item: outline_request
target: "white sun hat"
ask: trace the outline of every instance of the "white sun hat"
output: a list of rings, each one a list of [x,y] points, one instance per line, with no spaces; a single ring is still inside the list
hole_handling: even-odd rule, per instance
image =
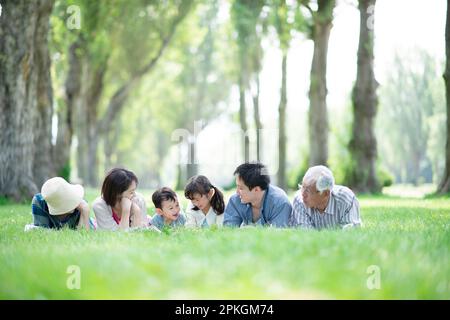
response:
[[[60,177],[55,177],[46,181],[43,185],[41,189],[41,194],[47,203],[49,210],[50,215],[59,215],[67,213],[74,210],[81,202],[83,200],[84,192],[84,188],[80,185],[74,185],[69,183],[64,179]]]

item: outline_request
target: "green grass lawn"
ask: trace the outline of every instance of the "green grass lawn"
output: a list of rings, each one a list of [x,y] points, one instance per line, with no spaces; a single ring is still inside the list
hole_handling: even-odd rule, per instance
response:
[[[181,230],[160,234],[149,232],[88,232],[37,230],[23,232],[24,225],[31,222],[30,205],[0,204],[0,299],[245,299],[450,299],[450,198],[410,199],[378,196],[360,198],[364,227],[358,230],[332,231],[312,231],[253,228],[241,229]],[[68,266],[79,266],[81,289],[69,289],[67,283],[72,275]],[[375,276],[370,266],[379,268],[380,289],[369,289],[367,285]],[[90,203],[96,195],[91,189],[86,195]],[[145,191],[145,195],[148,201],[151,193]]]

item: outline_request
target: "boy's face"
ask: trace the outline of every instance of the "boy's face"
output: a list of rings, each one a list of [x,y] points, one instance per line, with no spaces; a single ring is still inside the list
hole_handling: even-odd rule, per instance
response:
[[[156,210],[157,214],[161,215],[164,219],[169,221],[171,222],[177,220],[180,214],[180,206],[178,201],[176,198],[176,201],[170,200],[163,201],[161,205],[162,209],[158,208]]]

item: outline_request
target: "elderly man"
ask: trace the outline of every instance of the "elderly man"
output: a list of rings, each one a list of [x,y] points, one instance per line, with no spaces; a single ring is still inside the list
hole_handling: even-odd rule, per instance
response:
[[[354,193],[347,187],[338,185],[334,185],[334,178],[332,173],[326,166],[315,166],[308,169],[304,176],[300,190],[294,199],[293,204],[293,210],[290,219],[290,226],[311,229],[340,228],[356,227],[361,225],[361,221],[359,211],[359,204]]]

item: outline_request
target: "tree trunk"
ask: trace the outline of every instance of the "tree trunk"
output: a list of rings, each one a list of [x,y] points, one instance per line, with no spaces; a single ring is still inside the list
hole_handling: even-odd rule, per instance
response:
[[[279,146],[278,181],[278,186],[283,189],[286,189],[287,185],[286,180],[286,138],[286,117],[287,95],[287,56],[287,51],[284,50],[282,60],[282,83],[280,91],[279,116]]]
[[[80,109],[81,85],[81,77],[82,65],[79,51],[81,46],[81,39],[77,39],[70,47],[68,51],[68,60],[69,68],[65,84],[65,105],[61,106],[58,111],[58,130],[56,143],[53,157],[55,165],[55,171],[57,175],[62,176],[70,174],[70,154],[72,141],[72,137],[74,133],[73,119],[75,110]]]
[[[98,111],[100,98],[103,92],[104,84],[103,80],[106,72],[108,57],[103,61],[92,64],[87,58],[82,60],[82,79],[80,93],[80,104],[76,119],[77,127],[76,134],[78,139],[77,158],[78,174],[84,184],[97,188],[98,178],[98,158],[97,151],[99,139],[98,124]]]
[[[260,87],[259,74],[255,74],[256,81],[255,79],[256,85],[256,90],[255,94],[252,96],[254,111],[254,117],[256,132],[256,158],[258,162],[261,161],[262,143],[262,139],[261,135],[262,125],[260,114],[259,101],[260,91]]]
[[[190,150],[190,154],[191,156],[189,161],[187,165],[186,166],[186,178],[188,179],[193,176],[198,174],[198,166],[196,158],[196,143],[194,142],[189,142],[188,147]]]
[[[422,156],[420,152],[414,154],[413,159],[411,159],[412,170],[410,171],[411,177],[411,182],[414,186],[418,186],[420,173],[420,165],[422,161]]]
[[[243,135],[242,144],[244,160],[244,162],[248,162],[250,157],[249,152],[249,147],[250,147],[248,134],[247,133],[248,130],[246,118],[246,111],[245,92],[246,94],[245,86],[243,82],[243,77],[241,74],[239,77],[239,97],[240,101],[239,118],[241,129]]]
[[[49,21],[49,17],[52,11],[53,5],[52,1],[42,2],[43,6],[40,8],[36,24],[34,45],[36,49],[34,54],[35,58],[34,63],[37,69],[37,112],[35,121],[34,138],[34,154],[33,171],[34,181],[38,187],[42,186],[46,180],[55,175],[52,157],[53,153],[52,138],[53,95],[52,85],[50,71],[51,63],[48,45]]]
[[[117,148],[117,143],[122,132],[122,125],[120,119],[116,119],[114,124],[115,130],[113,130],[104,136],[103,137],[103,141],[105,157],[105,172],[106,172],[113,168],[118,163],[117,158],[117,152],[115,151]]]
[[[95,131],[89,131],[89,142],[87,148],[88,151],[87,156],[88,163],[87,172],[87,185],[94,187],[98,187],[98,156],[97,152],[98,148],[98,141],[99,139]]]
[[[185,167],[186,169],[185,165],[181,164],[178,164],[177,167],[177,171],[176,184],[175,189],[178,190],[183,190],[185,186],[185,183],[187,180],[186,172]]]
[[[87,157],[87,149],[88,144],[86,131],[85,133],[86,127],[85,122],[79,117],[77,117],[76,122],[77,123],[76,130],[77,144],[76,153],[77,175],[83,185],[86,183],[88,174],[87,173],[88,162]]]
[[[86,61],[84,58],[82,64],[81,79],[82,77],[79,99],[79,103],[78,107],[75,111],[75,117],[74,121],[75,125],[75,134],[77,138],[76,158],[77,170],[78,177],[81,179],[81,183],[83,184],[87,183],[88,178],[88,173],[87,173],[89,164],[87,159],[88,145],[88,129],[86,95],[88,78],[86,68]]]
[[[360,22],[360,34],[358,51],[357,56],[357,77],[353,93],[353,112],[354,116],[351,141],[350,139],[349,147],[353,160],[349,182],[351,186],[355,191],[360,192],[374,193],[379,192],[381,188],[376,176],[377,143],[374,128],[378,102],[376,91],[378,84],[375,78],[374,71],[374,37],[373,26],[368,24],[369,18],[368,8],[375,5],[376,0],[359,0]]]
[[[333,11],[335,4],[335,0],[321,0],[319,3],[317,12],[313,16],[314,21],[313,32],[314,49],[310,79],[310,86],[309,97],[310,101],[309,120],[310,165],[310,166],[319,165],[326,165],[328,158],[328,120],[326,98],[327,92],[326,79],[327,54],[330,31],[332,27]]]
[[[161,129],[157,129],[157,154],[156,152],[157,158],[157,162],[155,163],[163,164],[164,162],[165,157],[166,157],[170,147],[171,143],[167,135]],[[159,170],[154,170],[156,177],[157,182],[157,186],[161,186],[163,182],[161,177],[162,165],[161,165]]]
[[[445,170],[444,175],[440,184],[437,191],[442,194],[450,192],[450,0],[447,0],[447,9],[446,30],[445,34],[446,52],[446,66],[444,76],[446,91],[447,120],[447,126],[446,149],[446,154],[445,152],[446,159]]]
[[[51,136],[44,137],[45,141],[38,141],[40,145],[34,146],[37,137],[43,137],[48,125],[48,110],[51,106],[52,96],[50,79],[48,69],[50,64],[48,55],[47,42],[47,35],[49,20],[53,5],[53,0],[28,1],[24,0],[10,1],[2,0],[0,3],[2,7],[2,15],[0,19],[0,146],[0,196],[5,196],[17,200],[30,200],[33,194],[37,192],[41,181],[50,172],[48,164],[41,168],[37,169],[34,161],[35,151],[49,152]],[[43,159],[46,155],[38,157],[36,164],[42,164]],[[34,173],[40,174],[35,183]]]
[[[90,78],[86,102],[87,104],[87,115],[88,137],[88,152],[87,156],[88,161],[87,180],[88,186],[97,187],[98,181],[98,154],[97,152],[99,139],[98,124],[98,111],[100,98],[103,92],[104,86],[104,82],[103,82],[107,67],[108,56],[105,60],[94,66],[92,71],[88,72],[92,77]]]

